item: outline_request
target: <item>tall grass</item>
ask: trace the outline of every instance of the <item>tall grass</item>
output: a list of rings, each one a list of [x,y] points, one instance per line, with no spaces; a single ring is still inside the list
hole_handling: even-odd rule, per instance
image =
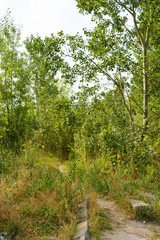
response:
[[[16,232],[16,239],[46,239],[52,236],[56,239],[67,240],[71,239],[74,233],[76,222],[76,216],[77,206],[82,197],[82,190],[78,188],[74,182],[66,176],[63,176],[61,172],[51,163],[51,158],[49,164],[42,160],[39,153],[33,149],[29,148],[24,150],[22,155],[18,157],[11,153],[8,155],[3,154],[3,162],[7,162],[1,172],[0,185],[0,232],[5,231],[9,234]]]

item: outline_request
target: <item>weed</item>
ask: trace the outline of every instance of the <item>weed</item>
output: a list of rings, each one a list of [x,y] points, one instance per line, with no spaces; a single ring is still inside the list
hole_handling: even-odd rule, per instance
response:
[[[105,212],[103,211],[105,210],[100,210],[99,217],[99,226],[100,230],[104,230],[107,229],[111,230],[112,228],[110,221],[110,220],[107,213]]]

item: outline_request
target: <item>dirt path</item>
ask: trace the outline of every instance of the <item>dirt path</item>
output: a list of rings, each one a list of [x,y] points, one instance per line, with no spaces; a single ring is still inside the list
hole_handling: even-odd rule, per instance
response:
[[[131,220],[129,216],[126,215],[124,211],[113,202],[109,200],[105,200],[102,198],[98,198],[97,201],[99,207],[108,213],[113,229],[111,230],[107,230],[103,231],[101,235],[100,240],[156,240],[160,240],[160,226],[158,226],[152,222],[150,223],[146,223],[145,221],[141,221]]]

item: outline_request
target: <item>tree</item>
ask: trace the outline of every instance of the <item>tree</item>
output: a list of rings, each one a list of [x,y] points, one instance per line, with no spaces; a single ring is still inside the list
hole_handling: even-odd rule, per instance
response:
[[[36,105],[36,113],[35,111],[37,126],[38,144],[45,145],[45,148],[49,150],[59,154],[59,156],[63,156],[68,157],[69,151],[68,143],[73,142],[73,131],[71,121],[72,117],[71,104],[67,91],[62,91],[66,86],[66,82],[69,81],[69,72],[70,68],[68,63],[67,63],[62,55],[62,48],[65,42],[63,34],[59,32],[58,36],[52,35],[43,39],[39,36],[35,37],[32,35],[26,39],[25,44],[27,50],[29,75],[31,80],[31,87],[33,92]],[[64,78],[67,76],[67,79]]]
[[[0,32],[1,44],[0,55],[1,61],[0,65],[1,69],[1,84],[2,98],[5,103],[5,108],[6,108],[8,124],[10,125],[11,121],[11,117],[13,109],[14,95],[14,81],[16,65],[17,65],[18,53],[17,49],[19,46],[20,35],[20,31],[14,24],[12,19],[11,18],[10,13],[9,11],[1,21],[0,26]]]
[[[18,28],[11,17],[10,10],[4,17],[0,22],[0,39],[1,43],[0,50],[0,66],[1,70],[0,75],[0,95],[1,99],[0,103],[1,109],[1,113],[0,111],[3,126],[0,134],[9,147],[18,148],[20,147],[20,143],[24,142],[26,135],[31,136],[31,126],[34,121],[34,117],[31,113],[34,103],[31,90],[31,82],[29,76],[29,70],[28,68],[26,54],[19,50],[20,45],[20,28]]]
[[[16,122],[14,121],[15,111],[16,105],[18,104],[16,94],[18,81],[17,83],[17,75],[18,77],[17,73],[19,68],[21,68],[19,63],[21,62],[20,59],[21,58],[18,49],[20,46],[20,29],[15,25],[13,20],[11,17],[10,11],[7,12],[7,13],[1,21],[0,24],[0,37],[1,41],[0,54],[0,65],[1,71],[0,82],[1,90],[1,101],[3,114],[3,118],[6,119],[5,122],[5,131],[3,131],[3,135],[5,136],[6,135],[8,139],[7,138],[9,146],[13,140],[14,143],[17,139],[17,133],[14,126]]]
[[[118,89],[120,94],[122,98],[122,101],[130,117],[130,122],[132,126],[133,119],[132,112],[130,106],[130,101],[128,93],[128,89],[129,83],[125,73],[130,70],[131,62],[132,64],[131,54],[127,49],[126,34],[124,37],[121,33],[121,37],[114,32],[116,31],[109,30],[109,32],[106,36],[106,27],[110,25],[104,21],[97,24],[93,31],[89,31],[85,30],[85,34],[88,40],[85,40],[77,34],[76,36],[68,36],[69,44],[70,49],[69,52],[74,59],[76,63],[73,68],[73,72],[81,77],[81,82],[86,81],[91,83],[98,82],[100,88],[99,79],[104,76]],[[126,44],[122,45],[123,42],[126,42]],[[128,99],[124,96],[127,94]],[[117,40],[122,39],[119,41]]]
[[[120,66],[124,67],[126,62],[129,67],[129,65],[127,62],[127,57],[125,60],[126,55],[124,52],[124,45],[127,47],[128,53],[141,58],[141,67],[143,82],[143,125],[142,140],[145,136],[147,131],[148,123],[148,95],[149,97],[148,82],[149,70],[147,65],[149,56],[147,52],[154,48],[154,40],[157,39],[156,35],[159,31],[160,24],[159,23],[160,6],[158,0],[151,1],[151,0],[142,1],[132,0],[95,0],[88,0],[87,2],[83,0],[77,0],[77,5],[81,12],[81,13],[92,14],[93,18],[96,22],[98,29],[101,24],[104,27],[100,30],[96,31],[96,27],[92,32],[92,36],[94,33],[97,43],[104,41],[102,45],[97,51],[96,46],[96,41],[91,40],[88,45],[88,50],[93,53],[97,59],[97,52],[102,59],[110,52],[109,62],[103,61],[104,65],[99,65],[98,61],[98,69],[103,67],[103,71],[110,70],[108,67],[115,59],[114,65],[118,66],[117,59],[120,54],[124,62],[120,62]],[[130,72],[132,73],[134,65],[132,63],[132,70],[130,67]],[[111,80],[117,85],[118,81]],[[116,42],[117,46],[115,44],[115,37],[118,42]],[[123,51],[120,52],[120,48],[123,48]],[[115,47],[115,51],[111,51]],[[110,75],[107,77],[111,79]],[[97,48],[100,46],[97,44]]]
[[[63,62],[63,60],[60,55],[61,46],[61,42],[59,37],[56,38],[53,34],[51,37],[47,37],[43,40],[40,36],[34,37],[32,34],[31,37],[26,39],[25,44],[28,54],[30,73],[30,77],[32,81],[32,86],[35,96],[36,102],[37,116],[39,116],[40,110],[40,101],[43,105],[43,100],[47,97],[46,95],[50,91],[57,91],[56,88],[57,79],[55,77]]]

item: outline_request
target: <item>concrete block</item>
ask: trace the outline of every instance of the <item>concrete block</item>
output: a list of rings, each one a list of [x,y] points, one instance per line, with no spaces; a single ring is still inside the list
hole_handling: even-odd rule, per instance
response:
[[[82,236],[86,234],[89,230],[89,226],[88,221],[86,221],[79,223],[77,226],[76,232],[75,233],[75,237]],[[74,237],[73,239],[75,239]]]
[[[78,204],[78,209],[83,208],[87,208],[87,200],[84,200],[84,201]]]
[[[77,215],[78,219],[78,222],[86,221],[88,218],[87,202],[87,201],[86,199],[85,201],[81,202],[78,206],[78,211]]]
[[[75,240],[80,240],[84,239],[85,240],[89,240],[91,239],[89,235],[89,226],[88,221],[84,221],[84,222],[78,224],[77,227],[75,235],[76,236],[72,239]]]
[[[86,221],[88,218],[88,212],[86,208],[80,208],[77,215],[78,217],[78,221],[81,222]]]
[[[79,236],[73,239],[76,240],[91,240],[91,237],[88,235],[82,235],[84,236]]]
[[[75,237],[71,240],[91,240],[91,237],[89,233],[89,224],[87,220],[88,218],[87,201],[86,199],[85,201],[81,202],[78,206],[78,211],[77,216],[78,214],[78,219],[79,225],[78,223],[76,231],[75,233]]]
[[[152,206],[143,202],[143,201],[135,199],[130,199],[131,204],[134,210],[137,214],[142,214],[146,212],[151,212],[152,208]]]

